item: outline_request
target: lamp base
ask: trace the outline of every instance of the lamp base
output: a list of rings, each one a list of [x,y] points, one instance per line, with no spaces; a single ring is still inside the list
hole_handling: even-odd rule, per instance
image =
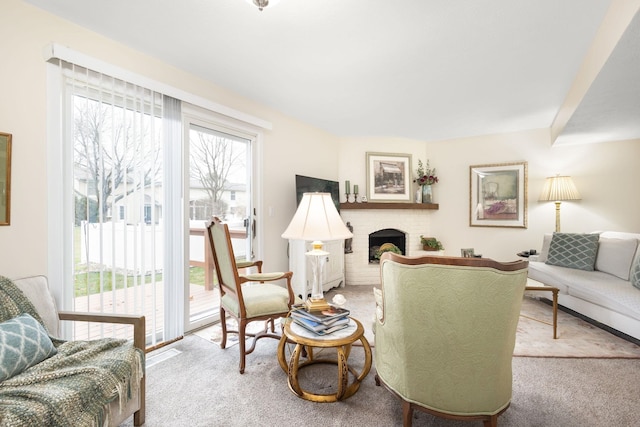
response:
[[[328,309],[331,307],[326,301],[324,298],[318,299],[308,298],[305,303],[305,307],[307,311],[320,311]]]

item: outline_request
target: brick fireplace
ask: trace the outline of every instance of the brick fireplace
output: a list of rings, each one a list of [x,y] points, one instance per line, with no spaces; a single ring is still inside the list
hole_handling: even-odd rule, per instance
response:
[[[420,241],[420,236],[438,234],[432,232],[430,225],[430,214],[429,210],[413,209],[372,209],[342,209],[340,214],[344,221],[350,223],[353,228],[352,253],[345,254],[345,279],[346,285],[380,285],[379,264],[370,262],[369,235],[382,230],[396,230],[405,235],[405,255],[412,256],[424,255]]]

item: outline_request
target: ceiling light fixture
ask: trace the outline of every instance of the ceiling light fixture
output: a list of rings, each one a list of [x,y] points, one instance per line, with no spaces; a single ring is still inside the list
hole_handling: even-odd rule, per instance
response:
[[[272,5],[270,6],[274,6],[280,1],[278,0],[249,0],[247,1],[251,1],[254,5],[258,7],[261,12],[265,7]]]

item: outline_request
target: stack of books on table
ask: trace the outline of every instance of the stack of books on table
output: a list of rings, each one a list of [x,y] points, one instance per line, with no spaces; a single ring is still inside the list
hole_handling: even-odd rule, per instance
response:
[[[339,330],[345,328],[349,325],[349,317],[350,311],[346,309],[332,306],[329,309],[320,311],[307,311],[304,305],[294,305],[291,310],[291,317],[295,323],[319,335],[325,335]]]

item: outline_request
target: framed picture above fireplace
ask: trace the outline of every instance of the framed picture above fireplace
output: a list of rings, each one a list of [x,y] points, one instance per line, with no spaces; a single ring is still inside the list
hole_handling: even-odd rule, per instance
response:
[[[366,152],[367,180],[367,197],[369,202],[411,202],[412,198],[411,185],[411,154],[382,153]]]
[[[501,227],[510,227],[527,228],[527,162],[509,163],[470,166],[470,226]]]

